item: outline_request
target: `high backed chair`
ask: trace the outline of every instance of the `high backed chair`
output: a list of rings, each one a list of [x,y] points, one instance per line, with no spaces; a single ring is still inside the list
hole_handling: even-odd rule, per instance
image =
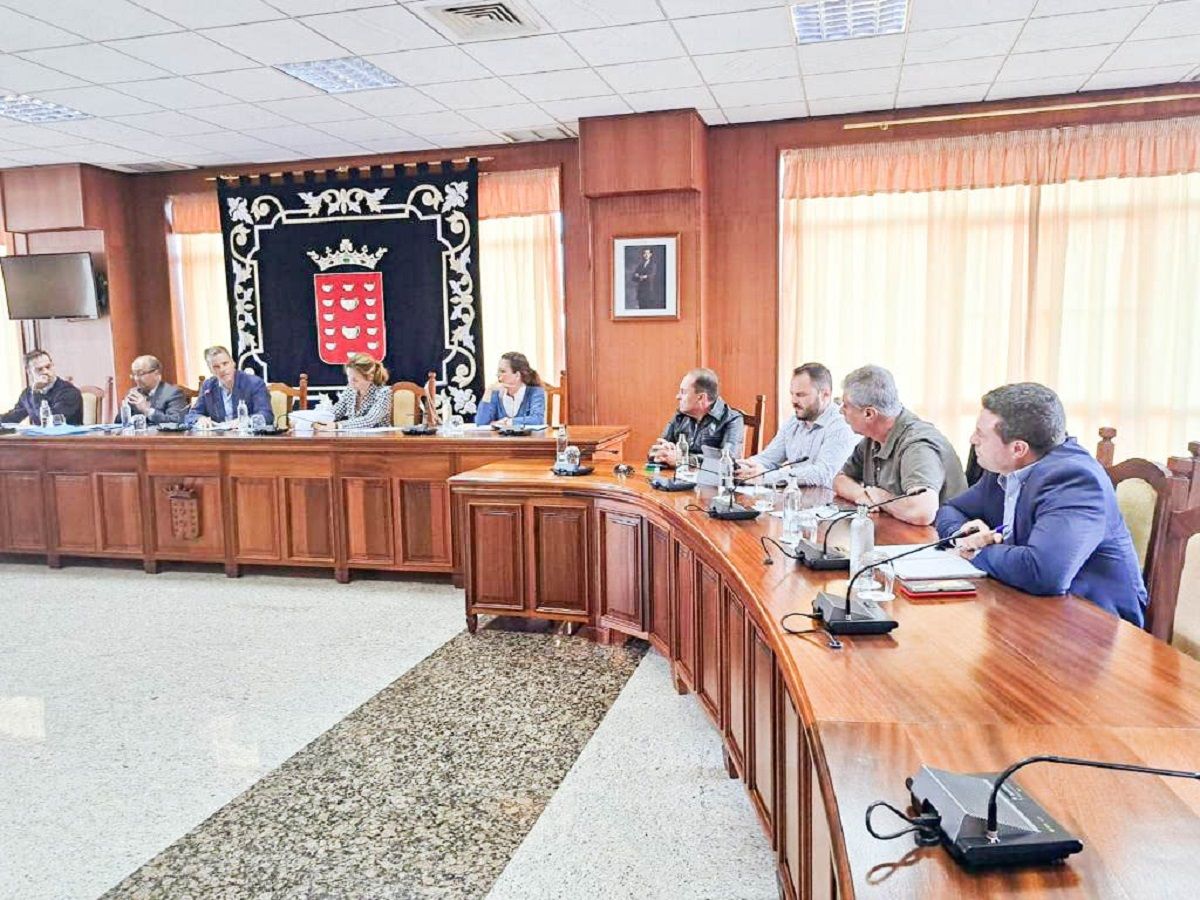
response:
[[[308,383],[308,377],[306,373],[302,373],[299,378],[299,386],[295,387],[279,382],[272,382],[267,385],[276,426],[280,428],[288,427],[288,415],[295,407],[302,410],[307,409]]]
[[[756,396],[752,414],[743,413],[745,429],[744,445],[746,457],[757,455],[762,450],[762,431],[765,419],[766,395],[760,394]]]
[[[549,426],[568,425],[568,376],[565,369],[560,374],[560,381],[557,387],[543,381],[546,401],[546,421]]]
[[[82,424],[91,425],[111,421],[111,399],[114,386],[114,378],[109,375],[104,386],[82,385],[78,386],[82,396]],[[68,377],[68,381],[74,380]]]
[[[392,424],[397,427],[405,427],[418,424],[438,425],[436,386],[436,372],[428,372],[426,384],[422,385],[408,381],[395,382],[392,386]]]
[[[1200,506],[1172,512],[1166,523],[1166,535],[1161,550],[1160,563],[1152,589],[1150,608],[1148,612],[1148,629],[1167,640],[1183,652],[1200,660],[1200,537]]]

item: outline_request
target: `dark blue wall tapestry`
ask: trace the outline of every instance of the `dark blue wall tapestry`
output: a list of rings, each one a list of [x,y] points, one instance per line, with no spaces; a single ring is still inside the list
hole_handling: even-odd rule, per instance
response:
[[[440,394],[458,414],[473,414],[483,385],[477,238],[477,169],[474,160],[459,169],[446,162],[436,174],[424,165],[406,174],[399,169],[350,170],[346,178],[331,172],[286,174],[273,182],[265,176],[218,181],[234,356],[239,368],[253,370],[268,380],[297,384],[301,372],[309,375],[310,392],[338,388],[346,384],[342,364],[350,352],[363,352],[383,361],[394,379],[423,383],[429,370],[437,372]]]

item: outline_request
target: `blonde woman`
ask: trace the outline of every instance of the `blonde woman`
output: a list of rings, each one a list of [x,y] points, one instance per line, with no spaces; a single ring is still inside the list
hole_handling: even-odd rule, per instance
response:
[[[383,365],[367,354],[355,353],[349,356],[344,367],[347,378],[347,387],[341,391],[333,408],[335,421],[331,423],[316,423],[313,430],[330,431],[377,427],[390,424],[392,416],[392,394],[388,385],[389,373]]]

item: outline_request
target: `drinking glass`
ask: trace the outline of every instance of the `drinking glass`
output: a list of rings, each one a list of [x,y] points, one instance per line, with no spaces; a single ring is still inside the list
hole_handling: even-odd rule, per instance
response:
[[[856,584],[856,594],[861,599],[882,602],[891,601],[894,597],[895,570],[884,551],[876,549],[864,553],[860,558],[860,569],[871,568],[860,575]]]
[[[464,420],[461,415],[452,415],[447,420],[448,432],[453,435],[460,435],[464,433],[465,427]]]
[[[143,433],[147,431],[147,417],[143,414],[136,414],[131,417],[130,423],[134,432],[137,433]]]
[[[251,432],[256,432],[264,430],[266,426],[265,416],[261,414],[255,414],[250,417],[250,428]]]
[[[766,493],[757,493],[752,507],[759,512],[768,513],[774,510],[774,497],[772,493],[768,492]]]
[[[564,456],[565,464],[568,469],[576,469],[580,466],[581,452],[577,446],[572,445],[567,447]]]
[[[800,511],[798,516],[799,524],[799,540],[812,544],[816,542],[818,527],[818,521],[816,513],[816,508],[808,508]]]
[[[66,425],[65,414],[53,414],[50,420],[51,427],[61,427]]]

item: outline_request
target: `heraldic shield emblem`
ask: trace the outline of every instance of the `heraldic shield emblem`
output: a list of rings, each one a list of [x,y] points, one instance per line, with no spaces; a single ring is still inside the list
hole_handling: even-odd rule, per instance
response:
[[[322,271],[314,276],[314,288],[319,359],[328,364],[342,366],[351,353],[364,353],[377,360],[382,360],[386,354],[386,322],[384,312],[383,274],[374,270],[388,248],[380,248],[372,253],[365,246],[356,250],[349,239],[343,239],[336,251],[326,247],[324,255],[310,249],[307,254]]]

